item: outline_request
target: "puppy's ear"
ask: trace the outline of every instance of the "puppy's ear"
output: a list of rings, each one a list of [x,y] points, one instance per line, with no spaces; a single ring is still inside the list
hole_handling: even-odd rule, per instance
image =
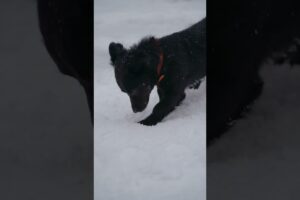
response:
[[[117,59],[125,52],[125,50],[122,44],[118,43],[115,43],[113,42],[109,44],[109,51],[111,58],[111,62],[114,64]]]

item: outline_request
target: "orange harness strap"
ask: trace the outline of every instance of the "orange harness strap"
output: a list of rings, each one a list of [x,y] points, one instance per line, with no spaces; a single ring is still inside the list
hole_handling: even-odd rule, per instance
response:
[[[164,55],[162,49],[161,49],[159,40],[156,39],[155,42],[157,47],[159,51],[159,62],[157,66],[157,71],[158,79],[156,85],[158,85],[165,77],[165,75],[161,74],[161,71],[163,67],[164,61]]]
[[[158,84],[163,80],[164,76],[165,75],[161,75],[161,70],[163,66],[163,54],[161,51],[159,58],[159,63],[157,67],[157,73],[159,77],[157,84]]]

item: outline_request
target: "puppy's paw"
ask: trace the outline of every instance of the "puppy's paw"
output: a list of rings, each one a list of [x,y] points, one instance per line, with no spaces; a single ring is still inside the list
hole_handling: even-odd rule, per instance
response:
[[[158,122],[157,121],[150,118],[147,118],[139,122],[140,124],[148,126],[153,126],[157,124]]]

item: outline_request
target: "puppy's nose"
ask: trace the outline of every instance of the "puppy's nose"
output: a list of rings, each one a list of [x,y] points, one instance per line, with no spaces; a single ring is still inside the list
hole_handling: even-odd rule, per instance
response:
[[[133,107],[132,108],[133,112],[135,113],[139,112],[137,111],[139,110]]]

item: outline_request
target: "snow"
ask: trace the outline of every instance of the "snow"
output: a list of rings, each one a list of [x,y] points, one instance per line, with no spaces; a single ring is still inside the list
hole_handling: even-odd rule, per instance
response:
[[[267,199],[278,200],[287,199],[291,200],[295,199],[299,199],[300,194],[299,187],[299,173],[300,163],[299,154],[300,150],[299,141],[300,137],[299,133],[300,127],[299,120],[300,116],[299,95],[300,85],[299,81],[300,73],[299,66],[292,68],[285,64],[280,66],[272,64],[272,62],[266,62],[263,66],[261,72],[264,82],[264,89],[260,98],[258,98],[246,118],[238,120],[233,128],[229,131],[212,146],[208,150],[207,181],[207,196],[211,199],[233,199],[254,200]]]
[[[145,0],[129,0],[125,1],[95,0],[95,108],[94,155],[94,182],[95,200],[199,200],[206,199],[206,82],[204,81],[198,90],[187,90],[187,97],[179,107],[156,126],[148,127],[136,123],[143,119],[151,113],[153,107],[159,100],[155,89],[153,90],[148,107],[144,112],[135,114],[132,112],[128,96],[120,91],[115,81],[113,69],[110,65],[108,46],[110,42],[121,42],[127,47],[137,42],[145,36],[152,35],[159,37],[184,29],[206,16],[206,2],[202,0],[155,0],[151,1]]]

